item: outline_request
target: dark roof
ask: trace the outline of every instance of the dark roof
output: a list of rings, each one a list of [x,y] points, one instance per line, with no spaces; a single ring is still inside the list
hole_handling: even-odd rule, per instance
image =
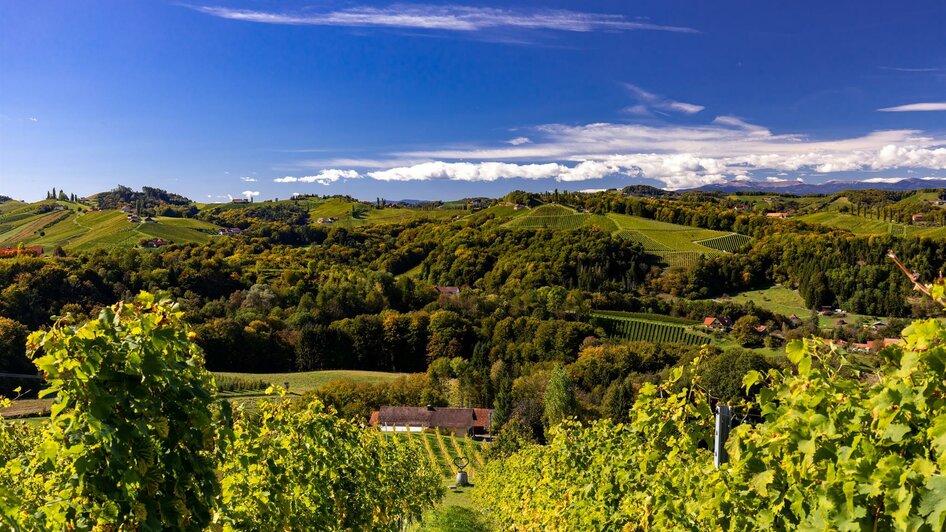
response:
[[[460,291],[459,287],[447,286],[437,286],[436,289],[440,294],[447,295],[459,295]]]
[[[420,407],[382,406],[378,412],[377,423],[385,425],[409,425],[435,427],[456,428],[485,427],[489,420],[492,411],[488,409],[458,408],[448,407]]]
[[[493,410],[486,408],[474,408],[474,426],[480,428],[488,428],[491,421],[492,415]]]

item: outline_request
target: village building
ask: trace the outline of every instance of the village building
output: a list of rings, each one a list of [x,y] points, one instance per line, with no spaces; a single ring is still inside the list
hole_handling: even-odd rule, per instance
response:
[[[451,286],[437,286],[436,289],[439,295],[447,296],[451,297],[455,297],[459,296],[460,292],[460,288]]]
[[[238,204],[249,203],[249,200],[245,198],[233,198],[232,197],[231,202],[232,203]]]
[[[800,324],[802,320],[795,314],[794,313],[788,316],[788,318],[789,322],[794,326],[796,326]]]
[[[238,235],[242,233],[242,229],[233,227],[235,228],[223,228],[218,230],[217,233],[219,235]]]
[[[153,238],[142,243],[144,247],[149,247],[156,248],[168,245],[171,243],[165,239],[157,238]]]
[[[788,213],[784,212],[769,212],[771,213],[766,213],[766,217],[769,218],[785,219],[789,217]]]
[[[422,432],[426,430],[442,430],[451,432],[457,436],[484,436],[488,434],[492,420],[493,410],[485,408],[471,408],[437,407],[429,405],[425,407],[383,406],[378,410],[372,413],[369,424],[384,432]]]
[[[729,326],[729,319],[722,317],[718,318],[716,317],[706,317],[703,321],[703,326],[711,329],[722,330],[726,330]]]

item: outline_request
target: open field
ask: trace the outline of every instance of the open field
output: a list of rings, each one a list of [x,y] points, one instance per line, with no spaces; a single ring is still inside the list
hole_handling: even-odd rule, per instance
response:
[[[736,303],[743,304],[751,302],[758,307],[785,316],[794,314],[803,320],[808,320],[811,315],[811,310],[806,308],[803,300],[796,290],[780,285],[774,285],[765,289],[742,292],[731,296],[730,300]],[[848,312],[845,316],[819,316],[819,327],[826,328],[832,328],[836,326],[838,320],[842,319],[849,323],[854,323],[863,319],[869,320],[873,317]]]
[[[732,296],[731,301],[741,304],[751,303],[760,308],[786,316],[794,314],[803,319],[807,319],[810,315],[811,310],[806,308],[803,300],[798,291],[781,285],[774,285],[765,289],[742,292]]]
[[[322,371],[260,374],[248,373],[221,372],[214,375],[236,377],[251,381],[261,380],[272,384],[281,385],[288,381],[290,392],[302,393],[316,389],[331,381],[341,379],[348,379],[356,382],[367,383],[375,383],[390,382],[407,374],[397,373],[351,370],[326,370]]]
[[[251,384],[261,381],[275,385],[282,385],[289,381],[289,391],[300,394],[317,389],[331,381],[341,379],[347,379],[363,383],[373,383],[390,382],[407,374],[352,370],[326,370],[307,372],[262,374],[227,372],[218,372],[213,374],[218,377],[228,378],[232,381],[244,381]],[[0,415],[11,417],[16,416],[36,416],[47,412],[53,399],[23,399],[15,402],[8,410],[0,411]],[[261,390],[255,389],[241,391],[230,391],[220,394],[225,397],[240,399],[260,398],[265,397]]]

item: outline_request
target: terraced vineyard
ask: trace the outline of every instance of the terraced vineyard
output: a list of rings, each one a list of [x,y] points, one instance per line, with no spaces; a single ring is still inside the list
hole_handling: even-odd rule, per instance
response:
[[[543,205],[533,209],[525,215],[519,217],[507,223],[507,227],[522,229],[573,230],[580,228],[588,219],[590,215],[586,213],[580,213],[570,208],[560,205]]]
[[[751,241],[751,237],[735,233],[731,233],[727,235],[703,240],[695,241],[695,243],[704,246],[721,251],[728,252],[735,252]]]
[[[894,236],[907,237],[946,238],[946,227],[923,227],[879,220],[833,211],[826,211],[806,215],[798,217],[799,220],[809,223],[818,224],[849,231],[855,234],[864,236],[889,234]]]
[[[698,345],[712,342],[710,337],[693,331],[687,325],[681,324],[677,319],[663,320],[657,314],[648,319],[633,317],[626,317],[613,313],[592,313],[592,324],[603,329],[608,336],[619,338],[630,341],[645,341],[663,343],[681,343],[691,345]]]

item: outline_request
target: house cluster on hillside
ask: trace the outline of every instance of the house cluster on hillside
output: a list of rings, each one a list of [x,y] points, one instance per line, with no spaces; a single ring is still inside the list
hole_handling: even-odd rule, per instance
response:
[[[484,437],[489,434],[493,413],[492,409],[482,408],[433,407],[429,405],[425,407],[383,406],[378,410],[372,413],[369,424],[384,432],[423,432],[429,430],[441,430],[451,432],[457,436]]]
[[[317,219],[318,223],[323,224],[331,224],[337,221],[337,218],[333,217],[321,217]]]
[[[243,231],[239,228],[231,227],[233,228],[222,228],[217,231],[217,234],[225,236],[232,235],[239,235]]]
[[[168,245],[172,242],[167,240],[159,238],[154,238],[152,239],[146,240],[142,242],[142,247],[147,247],[156,248]]]

